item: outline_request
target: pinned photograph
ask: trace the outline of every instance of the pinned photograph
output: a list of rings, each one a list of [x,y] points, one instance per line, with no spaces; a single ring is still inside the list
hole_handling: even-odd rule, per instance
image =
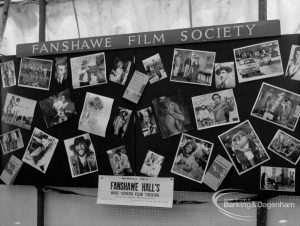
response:
[[[105,56],[103,52],[101,53],[89,55],[73,58],[70,59],[72,75],[72,84],[74,89],[103,84],[107,83],[106,72],[106,67]]]
[[[148,107],[137,111],[138,118],[140,122],[141,127],[144,137],[154,134],[159,133],[158,126],[155,119],[153,110],[151,106]]]
[[[239,116],[236,102],[233,91],[232,89],[227,89],[213,93],[192,97],[192,101],[197,128],[199,130],[205,129],[218,126],[226,125],[239,122]]]
[[[10,61],[6,62],[0,63],[1,73],[2,80],[2,84],[3,88],[11,87],[16,85],[16,81],[15,68],[14,61]]]
[[[187,134],[182,134],[178,147],[174,161],[172,167],[171,172],[178,175],[200,183],[202,183],[208,164],[213,148],[214,144],[208,141],[195,137],[191,136]]]
[[[18,86],[31,88],[45,90],[49,90],[52,72],[52,68],[53,62],[52,60],[47,60],[31,58],[23,58],[22,57],[20,66],[18,82]]]
[[[297,80],[295,81],[300,81],[300,46],[298,45],[292,45],[291,49],[288,63],[284,77],[288,79]]]
[[[132,63],[130,62],[132,61],[123,61],[119,58],[117,56],[114,60],[113,68],[112,69],[109,78],[110,81],[123,85],[125,85],[130,69]]]
[[[37,128],[35,128],[33,132],[23,157],[22,161],[26,163],[40,171],[44,173],[46,173],[48,167],[53,155],[57,145],[58,141],[56,138],[51,136]]]
[[[127,155],[125,146],[121,146],[107,151],[107,153],[112,170],[114,175],[117,176],[128,176],[133,175],[133,171],[130,165],[130,163]]]
[[[239,83],[245,82],[267,78],[277,76],[283,75],[284,73],[283,69],[281,56],[279,48],[279,45],[277,40],[274,41],[266,42],[239,48],[233,50],[238,78]]]
[[[224,89],[233,88],[236,86],[235,77],[234,62],[225,62],[223,63],[215,63],[215,81],[216,89]]]
[[[185,132],[194,128],[191,121],[190,114],[189,110],[184,101],[182,93],[179,91],[177,94],[169,96],[162,96],[151,101],[154,107],[154,111],[158,121],[159,128],[163,138],[165,138]]]
[[[114,135],[120,138],[123,138],[128,126],[130,119],[132,111],[125,108],[119,107],[118,107],[113,123],[112,127],[112,131],[113,135]]]
[[[299,162],[300,156],[300,141],[297,139],[284,132],[285,131],[278,130],[267,148],[284,159],[295,165]]]
[[[67,80],[68,71],[67,62],[67,57],[56,57],[55,60],[55,76],[54,80],[56,85],[59,86],[66,86]]]
[[[150,84],[152,84],[163,79],[167,77],[166,71],[165,70],[161,59],[159,54],[158,53],[142,61],[147,75],[149,76],[149,80]]]
[[[148,151],[142,167],[141,169],[141,173],[151,177],[156,177],[158,176],[162,166],[165,157],[164,157],[149,150]]]
[[[9,124],[29,130],[31,130],[31,126],[33,119],[36,103],[36,101],[16,95],[9,93],[7,93],[3,110],[3,113],[1,119],[2,122]]]
[[[0,178],[6,185],[12,185],[19,172],[23,164],[23,162],[15,156],[12,154],[1,175]]]
[[[263,190],[281,191],[288,192],[295,192],[295,168],[272,167],[271,167],[261,166],[260,179],[260,189]]]
[[[107,126],[110,116],[113,103],[114,100],[110,98],[95,94],[88,92],[87,91],[86,95],[82,112],[79,121],[79,125],[78,129],[87,132],[100,136],[105,137]]]
[[[24,147],[24,145],[22,135],[20,129],[15,129],[15,130],[8,132],[4,134],[0,135],[0,142],[3,154],[6,154],[22,148]]]
[[[64,141],[65,146],[68,158],[70,170],[71,172],[72,178],[77,177],[88,174],[98,171],[97,159],[96,158],[95,150],[91,141],[90,137],[88,133],[81,135],[65,140]]]
[[[263,83],[251,112],[251,115],[258,118],[272,123],[290,130],[294,131],[300,116],[300,95],[278,87],[265,83]]]
[[[180,49],[175,48],[174,51],[170,81],[177,82],[194,84],[207,86],[211,86],[212,81],[212,77],[215,59],[216,53],[214,52],[200,51],[196,50]]]
[[[77,113],[75,109],[75,104],[72,98],[68,89],[67,89],[63,91],[62,91],[39,102],[41,108],[47,127],[48,128],[61,123],[70,119],[76,115],[77,115]]]
[[[231,160],[238,174],[240,175],[246,172],[255,168],[270,159],[268,153],[267,153],[252,126],[248,120],[236,126],[224,133],[218,136],[220,141]]]

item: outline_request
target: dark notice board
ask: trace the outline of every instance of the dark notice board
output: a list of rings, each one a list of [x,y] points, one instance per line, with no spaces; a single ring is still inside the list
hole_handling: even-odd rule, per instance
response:
[[[135,60],[125,86],[110,82],[106,84],[73,90],[71,85],[70,58],[86,55],[93,53],[66,54],[69,66],[68,87],[75,102],[78,115],[69,121],[47,129],[39,105],[37,104],[31,131],[21,129],[25,146],[28,144],[33,128],[37,127],[47,133],[59,139],[59,142],[46,173],[42,173],[25,163],[13,184],[26,185],[43,185],[81,187],[98,187],[98,175],[113,175],[106,151],[125,144],[127,151],[132,166],[137,176],[145,176],[140,173],[148,149],[165,157],[159,177],[175,177],[174,190],[185,191],[213,191],[204,184],[200,184],[170,172],[181,136],[180,134],[164,139],[158,134],[144,137],[138,121],[134,123],[137,111],[151,105],[152,100],[157,97],[174,93],[179,89],[183,92],[186,103],[189,108],[192,121],[195,126],[194,130],[185,133],[214,143],[214,148],[210,159],[209,166],[218,154],[230,160],[219,140],[218,136],[239,123],[197,131],[193,113],[191,97],[203,94],[215,92],[214,79],[211,87],[174,82],[170,82],[169,77],[154,84],[148,84],[138,104],[132,103],[121,97],[135,69],[145,73],[142,60],[159,53],[168,76],[170,75],[172,63],[174,48],[208,51],[216,52],[216,63],[234,61],[233,49],[268,41],[278,40],[284,69],[285,72],[289,56],[291,45],[300,45],[300,35],[286,35],[277,37],[259,38],[216,42],[185,44],[144,48],[105,51],[107,77],[109,76],[115,56],[125,60]],[[72,179],[63,140],[86,133],[78,130],[78,123],[86,92],[90,92],[113,98],[114,102],[109,124],[105,138],[90,134],[96,152],[99,171]],[[268,166],[296,168],[296,175],[299,174],[299,164],[295,166],[267,149],[269,144],[276,132],[280,129],[300,140],[300,129],[299,122],[294,132],[251,116],[250,114],[262,83],[265,82],[296,93],[300,93],[299,81],[284,79],[282,75],[276,77],[237,84],[233,90],[237,103],[240,121],[249,120],[270,156],[270,160],[261,165]],[[239,176],[233,166],[219,189],[230,188],[240,188],[252,193],[280,194],[285,192],[260,191],[260,166]],[[129,126],[123,140],[110,135],[110,127],[118,105],[133,110]],[[15,86],[10,88],[1,89],[1,109],[2,111],[7,91],[12,93],[39,101],[61,91],[54,87],[53,80],[49,91],[40,90]],[[1,154],[0,168],[2,172],[12,153],[21,159],[25,151],[24,148],[6,155]],[[1,134],[11,131],[17,127],[1,123]],[[21,60],[14,57],[3,57],[3,61],[14,59],[17,76]],[[300,195],[300,189],[299,180],[296,179],[296,192],[287,194]],[[55,55],[36,58],[54,60]]]

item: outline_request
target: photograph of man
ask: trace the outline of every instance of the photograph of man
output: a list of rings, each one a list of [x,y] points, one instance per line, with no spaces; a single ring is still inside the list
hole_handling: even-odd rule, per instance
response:
[[[153,112],[152,107],[147,107],[147,108],[140,110],[137,112],[140,123],[144,137],[154,134],[158,133],[158,127],[155,119],[154,116]]]
[[[111,166],[113,173],[116,176],[128,176],[133,175],[133,171],[130,164],[128,157],[126,153],[126,149],[125,146],[121,146],[107,151],[108,156]]]
[[[120,138],[123,138],[128,126],[130,119],[132,111],[121,107],[118,107],[116,115],[112,125],[112,133],[115,137],[116,136]]]
[[[148,58],[143,60],[143,64],[147,75],[149,76],[149,80],[150,84],[152,84],[163,79],[167,77],[162,61],[159,54],[158,53]]]
[[[67,57],[59,57],[55,58],[55,77],[54,81],[57,87],[58,86],[65,86],[67,81],[67,72],[68,74],[67,65]]]
[[[0,64],[2,79],[2,84],[3,88],[11,87],[16,85],[16,79],[15,70],[14,61],[10,61],[1,63]]]
[[[2,149],[3,154],[6,154],[19,149],[23,148],[24,146],[23,140],[20,129],[16,129],[16,130],[11,131],[2,135],[0,135],[0,141]]]
[[[234,66],[234,62],[228,62],[226,63],[216,63],[215,66],[215,81],[216,89],[220,89],[233,88],[235,87],[235,77]]]
[[[284,77],[288,79],[290,79],[300,81],[300,46],[294,45],[292,45],[290,53],[289,62],[287,67],[286,70]]]

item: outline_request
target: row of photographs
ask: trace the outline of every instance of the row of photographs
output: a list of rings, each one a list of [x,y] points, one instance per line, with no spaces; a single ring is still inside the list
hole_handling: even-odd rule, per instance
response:
[[[215,68],[215,85],[217,89],[232,88],[236,87],[234,66],[235,64],[238,80],[240,83],[282,75],[284,74],[278,41],[276,40],[238,48],[233,50],[235,62],[229,62],[215,63],[216,52],[182,49],[174,49],[171,71],[170,76],[170,81],[208,86],[212,86],[212,76]],[[96,54],[82,56],[70,59],[72,82],[73,89],[103,84],[107,83],[105,53],[98,53]],[[22,58],[21,61],[18,80],[18,86],[26,87],[45,90],[49,90],[52,74],[53,61],[49,60],[29,58]],[[159,54],[156,54],[146,59],[142,60],[146,74],[151,85],[152,84],[168,77]],[[123,60],[118,57],[114,59],[112,71],[109,76],[109,80],[113,82],[125,85],[132,62],[127,60]],[[290,79],[300,81],[300,46],[292,45],[288,65],[284,77]],[[14,61],[0,63],[2,79],[2,83],[4,88],[16,85],[16,80]],[[54,79],[57,84],[62,85],[66,83],[68,74],[67,57],[59,57],[55,59],[55,74]]]

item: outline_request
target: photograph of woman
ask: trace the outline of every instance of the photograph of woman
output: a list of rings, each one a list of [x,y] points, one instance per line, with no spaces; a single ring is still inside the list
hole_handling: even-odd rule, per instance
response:
[[[300,46],[294,45],[292,45],[290,54],[289,61],[288,65],[286,69],[285,76],[283,77],[290,79],[300,81]]]
[[[129,121],[131,116],[132,111],[121,107],[118,107],[117,112],[115,118],[113,122],[112,129],[113,135],[114,135],[120,138],[123,138],[128,126]]]
[[[11,87],[16,85],[16,79],[15,70],[14,61],[9,61],[7,62],[1,63],[0,65],[2,78],[2,82],[3,88]]]
[[[140,123],[144,137],[154,134],[158,133],[158,127],[154,117],[153,111],[151,107],[147,107],[147,108],[141,110],[137,112]]]
[[[111,166],[113,173],[116,176],[129,176],[133,174],[133,170],[132,169],[127,155],[125,146],[122,146],[115,148],[107,151],[107,152]]]
[[[123,61],[118,57],[117,56],[114,60],[114,64],[110,74],[109,79],[110,81],[124,85],[125,85],[131,65],[131,61]]]
[[[149,150],[148,151],[142,167],[141,169],[141,173],[151,177],[156,177],[158,176],[162,166],[162,164],[165,158],[164,157]]]

